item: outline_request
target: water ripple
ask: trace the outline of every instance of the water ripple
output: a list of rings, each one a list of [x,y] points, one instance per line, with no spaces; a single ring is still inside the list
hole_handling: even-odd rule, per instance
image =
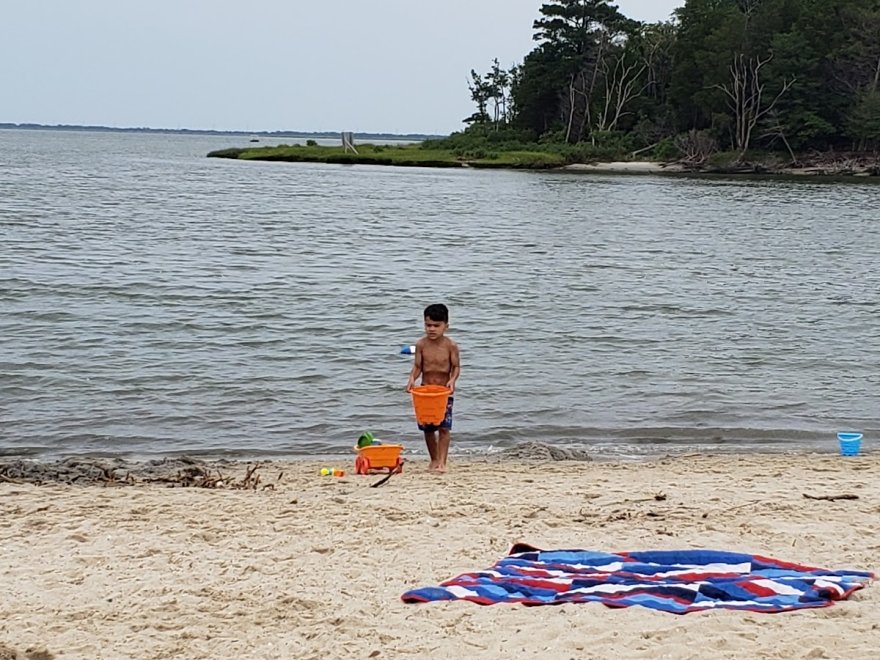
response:
[[[495,450],[524,439],[593,445],[597,451],[632,455],[679,446],[832,446],[834,430],[855,427],[877,437],[880,226],[875,219],[877,185],[757,180],[682,179],[231,162],[205,159],[207,151],[233,144],[236,138],[0,130],[0,426],[0,454],[72,453],[282,455],[347,451],[363,429],[419,447],[404,386],[410,362],[397,351],[420,335],[422,306],[437,299],[451,304],[453,336],[461,343],[464,367],[456,409],[456,447],[467,452]]]

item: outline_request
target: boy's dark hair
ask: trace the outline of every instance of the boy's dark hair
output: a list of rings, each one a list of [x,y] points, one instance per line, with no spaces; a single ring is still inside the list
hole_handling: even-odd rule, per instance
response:
[[[445,304],[431,304],[424,309],[424,317],[433,321],[439,322],[448,323],[449,314],[448,309]]]

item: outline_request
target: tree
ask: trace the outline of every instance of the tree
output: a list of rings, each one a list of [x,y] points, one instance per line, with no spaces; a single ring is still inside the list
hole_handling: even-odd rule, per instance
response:
[[[671,79],[673,59],[673,51],[676,40],[676,26],[670,22],[663,22],[644,25],[639,35],[639,43],[643,60],[646,70],[645,93],[659,104],[664,104],[668,98],[669,86]]]
[[[787,62],[789,71],[797,70],[798,82],[791,95],[780,101],[779,111],[787,126],[795,148],[849,148],[853,139],[860,140],[852,132],[851,116],[854,108],[873,86],[880,62],[880,0],[784,0],[798,11],[787,32],[782,32],[774,37],[775,59],[773,66]]]
[[[728,106],[733,113],[735,122],[735,146],[740,152],[740,159],[744,156],[750,145],[754,130],[760,120],[766,115],[771,112],[778,101],[788,90],[795,80],[783,81],[782,88],[776,96],[768,102],[764,95],[766,83],[761,79],[761,70],[772,58],[761,59],[740,54],[733,58],[733,63],[729,68],[731,81],[718,86],[728,98]]]
[[[746,16],[750,16],[761,3],[762,0],[735,0],[736,4],[742,13],[746,15]]]
[[[693,162],[701,162],[715,149],[736,149],[740,158],[755,144],[786,151],[793,163],[806,150],[848,148],[880,149],[880,0],[681,0],[673,21],[646,25],[626,18],[610,0],[545,0],[533,25],[536,47],[516,66],[504,71],[496,58],[485,76],[472,71],[468,86],[478,111],[466,121],[475,124],[473,134],[492,144],[512,144],[514,135],[550,142],[582,143],[586,141],[619,150],[625,144],[628,153],[640,153],[656,147],[666,153],[677,148]]]
[[[512,116],[511,87],[514,81],[519,76],[519,69],[515,66],[509,71],[501,69],[498,58],[494,58],[490,71],[483,76],[471,69],[468,85],[472,99],[477,106],[478,111],[463,121],[470,124],[492,124],[496,131],[502,126],[508,124]],[[488,106],[490,99],[493,103],[492,114],[488,113]]]
[[[486,82],[482,76],[472,69],[470,73],[471,79],[468,83],[468,87],[471,93],[471,98],[477,106],[477,112],[465,119],[465,123],[474,124],[484,124],[489,122],[490,118],[487,111],[487,105],[493,91],[490,85]]]
[[[627,113],[632,115],[630,128],[645,145],[654,145],[661,140],[675,134],[674,107],[668,102],[673,63],[672,57],[676,39],[676,26],[671,22],[645,24],[629,38],[627,45],[636,55],[639,61],[645,66],[640,76],[640,90],[638,95],[632,99],[627,109]]]
[[[840,47],[833,55],[833,67],[834,77],[842,89],[857,96],[863,93],[877,91],[880,86],[880,8],[877,2],[870,0],[854,0],[841,6],[839,15],[845,37]]]
[[[678,28],[675,45],[672,50],[673,66],[669,90],[669,101],[674,109],[676,124],[679,130],[712,128],[713,116],[725,106],[725,98],[719,86],[727,81],[729,74],[727,66],[733,56],[740,52],[745,28],[744,16],[732,0],[689,0],[675,12]]]
[[[534,39],[548,46],[548,51],[556,55],[558,68],[566,82],[566,87],[560,90],[559,108],[564,128],[566,142],[578,143],[590,129],[592,123],[592,107],[595,91],[604,67],[604,57],[624,28],[633,23],[627,19],[607,0],[553,0],[540,8],[541,17],[534,22]]]
[[[848,122],[848,132],[858,143],[857,148],[861,150],[872,149],[877,150],[880,145],[880,90],[873,89],[863,93],[850,114]]]
[[[533,26],[536,31],[533,37],[535,41],[556,44],[562,54],[574,64],[578,64],[578,59],[589,53],[595,48],[597,32],[607,31],[615,26],[619,26],[627,20],[609,0],[553,0],[541,6],[540,12],[543,17],[534,21]]]
[[[518,128],[533,131],[537,134],[541,135],[557,130],[561,124],[560,103],[560,92],[567,83],[566,76],[561,65],[561,56],[553,46],[545,43],[538,46],[525,57],[523,63],[518,69],[518,75],[513,78],[511,84],[512,103],[515,108],[514,123]]]
[[[608,57],[602,58],[599,63],[604,85],[604,100],[602,104],[596,126],[599,131],[612,131],[616,130],[621,119],[631,113],[627,108],[634,99],[639,97],[646,87],[642,76],[648,66],[638,58],[638,54],[632,49],[622,49]]]
[[[511,80],[511,73],[501,68],[497,58],[493,60],[491,71],[486,75],[485,80],[491,91],[491,97],[494,103],[493,114],[496,130],[500,125],[508,123],[508,108],[509,88]]]
[[[779,87],[779,82],[797,73],[797,82],[778,102],[772,112],[772,129],[765,134],[772,140],[784,134],[790,151],[814,148],[834,140],[838,132],[834,122],[835,107],[839,102],[837,94],[830,91],[823,69],[823,59],[802,29],[800,21],[796,21],[789,30],[773,36],[771,44],[773,59],[766,67],[767,79]]]

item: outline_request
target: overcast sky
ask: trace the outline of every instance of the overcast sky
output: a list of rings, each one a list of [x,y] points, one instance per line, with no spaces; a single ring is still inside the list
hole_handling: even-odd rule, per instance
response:
[[[462,128],[461,120],[473,112],[467,84],[470,69],[485,73],[496,56],[505,68],[517,63],[534,47],[532,23],[539,15],[541,0],[163,0],[7,0],[0,12],[0,122],[256,131],[291,130],[445,134]],[[649,21],[665,20],[685,0],[618,0],[620,11],[632,18]]]

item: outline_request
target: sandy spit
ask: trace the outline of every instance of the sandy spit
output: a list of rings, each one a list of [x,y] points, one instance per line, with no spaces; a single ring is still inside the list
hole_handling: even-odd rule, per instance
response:
[[[576,172],[586,172],[624,174],[648,174],[681,173],[687,171],[685,167],[676,163],[664,163],[644,161],[622,161],[618,162],[601,162],[586,164],[575,164],[567,165],[563,169]]]

